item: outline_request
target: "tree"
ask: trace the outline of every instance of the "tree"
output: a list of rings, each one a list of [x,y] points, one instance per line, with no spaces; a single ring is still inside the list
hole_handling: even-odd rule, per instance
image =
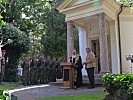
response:
[[[29,46],[29,39],[28,35],[21,31],[20,31],[19,27],[17,27],[18,25],[15,20],[15,18],[18,19],[20,18],[20,12],[16,12],[14,14],[13,10],[15,11],[15,7],[14,10],[11,6],[11,5],[13,1],[14,0],[3,0],[3,3],[2,0],[0,2],[1,3],[2,3],[0,7],[2,13],[1,13],[3,17],[0,18],[1,22],[5,25],[1,25],[0,28],[1,28],[0,31],[0,37],[1,37],[0,39],[2,40],[2,44],[6,44],[2,49],[5,49],[7,51],[6,58],[7,56],[9,57],[9,61],[8,64],[10,65],[6,65],[6,70],[5,77],[6,81],[16,81],[17,79],[17,68],[20,56],[25,52],[28,50]],[[9,44],[8,45],[7,43],[9,39],[13,42]],[[13,12],[10,12],[11,11]]]
[[[17,77],[17,67],[20,56],[25,52],[28,51],[28,48],[31,47],[31,53],[38,53],[42,48],[40,42],[40,41],[42,34],[44,34],[47,27],[45,24],[45,22],[43,20],[47,17],[44,17],[48,15],[45,15],[45,9],[49,8],[50,9],[55,3],[53,0],[52,2],[49,0],[4,0],[7,2],[3,2],[4,7],[6,8],[6,12],[1,14],[4,16],[3,20],[8,23],[11,23],[1,28],[1,35],[5,35],[4,36],[3,38],[5,43],[8,39],[11,39],[13,42],[9,44],[4,47],[8,52],[7,51],[7,56],[9,56],[9,65],[6,66],[6,72],[5,79],[9,81],[16,81]],[[32,52],[32,49],[33,50],[35,51]],[[30,37],[30,41],[29,40]],[[30,46],[29,45],[30,42]]]
[[[43,16],[45,16],[45,18],[44,22],[47,27],[46,28],[45,34],[43,34],[41,41],[42,44],[44,48],[44,53],[47,55],[49,55],[53,57],[57,57],[66,55],[66,29],[65,16],[59,13],[56,9],[52,8],[52,9],[47,8],[46,10],[45,8],[45,13],[47,13]]]
[[[116,2],[121,4],[125,7],[130,7],[132,11],[133,9],[133,0],[115,0]]]
[[[6,58],[7,58],[8,56],[9,60],[8,64],[6,64],[6,68],[5,73],[6,71],[5,75],[5,79],[3,80],[8,81],[17,81],[17,68],[19,60],[19,59],[23,53],[27,51],[29,48],[29,39],[27,35],[23,32],[19,30],[19,29],[15,27],[11,24],[9,24],[7,23],[6,25],[1,28],[0,33],[0,37],[3,37],[3,44],[6,44],[9,38],[12,42],[4,46],[3,49],[5,49],[7,51]]]
[[[1,14],[6,11],[4,6],[2,4],[2,0],[0,0],[0,8],[1,6],[0,13],[0,27],[4,25],[5,25],[5,22],[1,19],[3,19],[3,16]]]
[[[116,1],[120,2],[125,6],[132,7],[133,5],[133,0],[118,0]]]
[[[6,13],[3,14],[3,16],[5,16],[3,20],[4,20],[9,23],[11,23],[16,27],[20,29],[20,30],[25,32],[29,37],[31,42],[30,43],[30,49],[29,53],[37,53],[42,50],[40,49],[42,48],[40,43],[40,39],[45,30],[45,26],[42,22],[43,19],[42,14],[46,12],[44,12],[45,6],[49,6],[49,4],[50,0],[6,0],[9,2],[4,2],[3,4],[6,8],[7,9]]]
[[[45,26],[46,25],[45,31],[45,35],[44,33],[41,39],[41,42],[43,46],[45,55],[48,55],[54,57],[58,57],[65,56],[67,55],[66,51],[67,53],[67,32],[65,19],[65,15],[62,14],[54,8],[55,4],[54,6],[55,2],[52,6],[51,4],[51,8],[47,7],[45,10],[44,18],[43,22]],[[77,45],[79,45],[78,40],[78,36],[77,32],[78,33],[76,28],[74,28],[74,35],[75,47],[78,51],[79,46]]]

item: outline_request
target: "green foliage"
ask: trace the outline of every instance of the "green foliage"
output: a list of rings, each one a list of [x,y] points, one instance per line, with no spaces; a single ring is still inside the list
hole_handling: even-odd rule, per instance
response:
[[[3,95],[3,90],[0,90],[0,100],[6,100],[7,95]]]
[[[77,51],[78,53],[79,49],[79,35],[78,30],[75,26],[73,29],[74,35],[74,47]]]
[[[4,6],[2,4],[2,0],[0,0],[0,28],[5,25],[5,22],[1,19],[3,19],[3,16],[1,14],[6,11]]]
[[[1,15],[5,18],[2,19],[8,23],[11,23],[16,27],[23,31],[29,36],[30,40],[30,47],[29,45],[30,50],[28,52],[31,56],[33,53],[37,54],[44,53],[51,56],[62,56],[66,55],[66,28],[65,17],[64,15],[59,13],[58,11],[54,9],[54,7],[57,1],[61,1],[59,0],[18,0],[12,0],[2,4],[6,7],[6,12]],[[76,43],[78,45],[77,38],[75,38]],[[78,48],[78,46],[77,45],[74,47]],[[75,37],[78,36],[77,34]]]
[[[47,4],[48,0],[42,0],[44,1],[40,0],[11,0],[7,2],[3,2],[3,4],[6,8],[7,10],[6,12],[2,14],[5,17],[2,19],[8,23],[11,23],[16,27],[27,34],[29,36],[30,40],[30,45],[31,51],[29,52],[32,52],[32,50],[37,49],[38,51],[38,46],[39,44],[38,39],[44,31],[44,26],[45,25],[41,24],[41,20],[44,20],[42,19],[41,18],[42,14],[44,13],[43,10],[44,9],[46,4]],[[39,47],[39,51],[40,49],[42,47]],[[34,48],[32,48],[33,46]]]
[[[133,85],[132,87],[133,81],[133,75],[132,74],[118,75],[110,74],[107,74],[103,75],[103,87],[106,89],[104,90],[113,95],[115,92],[116,91],[119,89],[123,89],[127,91],[126,92],[131,96],[133,95]]]
[[[44,15],[45,17],[44,22],[46,26],[45,33],[42,37],[41,40],[42,46],[43,44],[44,52],[45,54],[53,57],[57,57],[66,56],[67,48],[67,31],[66,27],[67,28],[65,20],[65,16],[57,11],[57,10],[53,8],[51,9],[47,8],[46,10],[45,8],[45,15]],[[74,27],[73,29],[74,35],[75,48],[78,52],[79,47],[78,36],[78,32],[76,28]]]
[[[132,99],[133,97],[133,83],[129,85],[128,92],[131,96]]]
[[[7,65],[6,64],[6,68],[5,79],[3,80],[8,81],[17,81],[17,68],[20,56],[29,49],[29,39],[26,33],[25,33],[21,31],[17,28],[10,24],[7,24],[1,28],[0,33],[0,37],[2,37],[3,41],[2,45],[3,44],[6,44],[3,48],[4,49],[7,51],[6,57],[9,57],[9,61]],[[12,42],[8,44],[7,43],[7,41],[10,39]]]
[[[0,86],[0,90],[4,90],[5,91],[17,88],[21,85],[17,82],[6,82],[8,83],[4,83],[4,84]]]
[[[64,15],[60,16],[56,15],[57,11],[55,12],[54,11],[53,8],[57,0],[52,0],[54,1],[48,0],[4,0],[6,1],[2,3],[4,8],[6,8],[6,12],[2,13],[3,19],[5,22],[10,23],[14,26],[7,25],[6,28],[0,33],[4,33],[1,36],[5,33],[4,40],[3,44],[6,43],[8,38],[12,40],[13,42],[9,44],[4,47],[8,52],[7,51],[7,56],[9,56],[9,63],[10,64],[6,65],[6,74],[5,79],[9,81],[13,81],[16,80],[16,75],[17,71],[16,66],[17,68],[18,61],[22,53],[23,53],[28,50],[28,54],[32,55],[34,53],[38,54],[44,52],[50,51],[50,50],[46,48],[43,50],[42,44],[40,43],[42,35],[49,32],[48,29],[52,28],[54,26],[59,24],[57,23],[58,22],[65,23],[64,20]],[[66,31],[66,29],[65,25],[64,24],[60,24],[63,26],[58,27],[58,31],[56,31],[52,30],[54,35],[58,35],[62,37],[56,42],[55,41],[49,44],[53,46],[57,45],[59,47],[59,49],[57,50],[55,50],[59,52],[56,52],[53,49],[50,53],[55,52],[54,54],[55,55],[61,54],[62,52],[66,54],[66,33],[65,31],[64,33],[64,26]],[[58,21],[53,22],[54,25],[47,24],[54,18],[58,18],[59,17]],[[48,41],[52,42],[48,39],[46,39],[42,41],[48,43],[50,42]],[[57,39],[52,36],[48,35],[45,36],[47,37]],[[62,50],[58,45],[59,43],[61,47],[61,48],[65,48],[65,49]],[[48,11],[50,11],[54,12],[55,13],[52,13]],[[63,28],[61,32],[60,29],[60,28]],[[21,32],[18,31],[21,30]],[[30,48],[29,50],[27,49]]]
[[[66,29],[65,16],[59,13],[57,10],[53,9],[48,9],[48,7],[45,11],[46,15],[45,16],[45,20],[44,20],[46,27],[47,25],[46,29],[45,34],[43,34],[41,41],[42,44],[44,48],[44,52],[47,56],[48,55],[56,57],[62,56],[66,55]]]
[[[29,39],[27,35],[26,33],[25,35],[25,33],[21,31],[17,28],[10,24],[7,24],[1,28],[0,35],[2,38],[4,42],[3,43],[3,44],[7,43],[7,42],[9,38],[12,42],[6,46],[10,47],[15,48],[21,52],[19,53],[22,53],[28,50],[29,47],[28,46]]]
[[[27,51],[28,51],[28,54],[32,55],[33,53],[37,54],[42,53],[44,53],[51,56],[62,56],[66,55],[66,29],[65,16],[54,9],[54,7],[57,1],[61,1],[59,0],[10,0],[3,0],[1,8],[2,12],[0,18],[2,22],[4,21],[7,23],[11,23],[1,27],[2,28],[0,31],[0,36],[4,35],[4,39],[3,44],[7,44],[4,48],[2,48],[7,50],[7,55],[5,56],[9,56],[9,62],[7,66],[6,64],[6,72],[5,79],[9,81],[16,81],[17,75],[16,77],[17,71],[17,69],[18,61],[21,55]],[[78,47],[78,35],[76,34],[74,40],[75,38],[76,44],[76,50]],[[7,45],[8,38],[9,39],[14,42],[8,44]]]
[[[133,0],[120,0],[120,1],[124,6],[128,6],[129,7],[133,6]]]
[[[4,4],[7,10],[6,13],[3,14],[4,18],[3,20],[9,23],[13,23],[14,26],[18,28],[22,31],[23,31],[29,36],[30,40],[30,49],[28,53],[30,53],[32,55],[34,53],[38,54],[42,52],[43,49],[41,44],[40,41],[40,40],[42,36],[45,32],[46,27],[45,22],[46,16],[48,17],[49,14],[46,12],[45,12],[47,8],[50,9],[55,5],[58,0],[26,0],[9,0],[11,1],[6,0],[9,2],[3,3]]]
[[[9,95],[9,93],[7,92],[3,93],[3,91],[5,91],[17,88],[19,85],[19,83],[13,82],[8,82],[10,83],[6,83],[0,86],[0,100],[6,100],[6,97],[10,96]],[[18,100],[16,99],[14,98],[18,98],[17,97],[11,94],[11,100]]]
[[[38,100],[103,100],[105,96],[105,94],[88,94],[86,95],[81,95],[73,96],[75,95],[69,96],[63,96],[53,97],[43,98],[35,99]]]

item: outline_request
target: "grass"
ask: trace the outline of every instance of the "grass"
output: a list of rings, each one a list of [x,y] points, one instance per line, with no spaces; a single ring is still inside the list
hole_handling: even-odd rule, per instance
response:
[[[39,100],[103,100],[106,94],[87,94],[89,95],[84,95],[70,96],[64,96],[52,97],[44,98],[36,99]]]
[[[0,90],[9,90],[17,88],[19,85],[20,87],[20,84],[16,82],[6,82],[8,83],[4,83],[3,85],[0,85]]]

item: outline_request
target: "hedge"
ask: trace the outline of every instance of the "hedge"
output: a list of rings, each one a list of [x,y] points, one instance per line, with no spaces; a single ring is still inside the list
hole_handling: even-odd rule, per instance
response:
[[[112,74],[108,74],[108,73],[102,76],[104,77],[102,79],[103,83],[103,87],[105,88],[105,91],[109,93],[108,96],[106,96],[105,100],[113,100],[113,99],[115,100],[133,100],[133,74],[114,74],[116,75]],[[108,99],[111,98],[112,98],[112,99]]]

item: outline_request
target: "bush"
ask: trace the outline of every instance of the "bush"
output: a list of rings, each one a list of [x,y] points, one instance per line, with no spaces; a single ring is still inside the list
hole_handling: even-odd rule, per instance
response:
[[[112,74],[106,74],[104,75],[103,76],[103,87],[106,89],[104,90],[110,94],[108,95],[117,96],[115,95],[119,96],[117,95],[119,94],[115,93],[119,91],[120,96],[122,92],[123,94],[121,95],[125,94],[123,95],[127,94],[127,98],[129,98],[133,99],[133,75],[131,74],[116,75]]]
[[[129,95],[130,93],[130,98],[133,98],[133,83],[129,86],[128,91]]]
[[[6,97],[9,95],[5,94],[4,96],[3,91],[4,90],[0,90],[0,100],[6,100]]]

